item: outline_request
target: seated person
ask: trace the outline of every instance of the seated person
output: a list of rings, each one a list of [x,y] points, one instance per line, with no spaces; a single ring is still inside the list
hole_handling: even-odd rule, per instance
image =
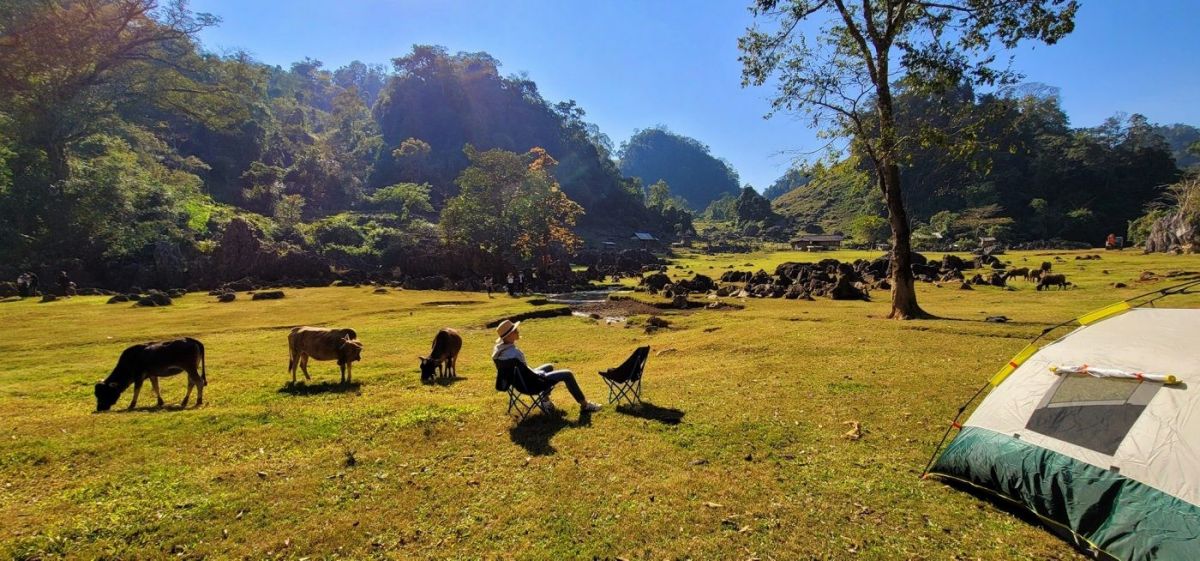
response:
[[[568,390],[580,406],[581,413],[599,411],[602,405],[587,401],[573,374],[570,370],[554,370],[553,364],[545,364],[535,368],[530,368],[537,374],[554,383],[563,382],[567,386]],[[493,360],[503,360],[516,359],[528,366],[524,353],[516,347],[516,342],[520,337],[519,322],[514,323],[506,319],[497,328],[498,338],[492,356]],[[547,400],[546,404],[549,408],[553,408],[553,404]]]

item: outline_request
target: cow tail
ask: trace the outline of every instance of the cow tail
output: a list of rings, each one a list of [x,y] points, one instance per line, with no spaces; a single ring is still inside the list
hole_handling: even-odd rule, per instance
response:
[[[192,339],[198,351],[201,370],[201,380],[203,385],[207,386],[205,351],[203,343],[196,339]]]
[[[289,357],[288,364],[288,373],[290,374],[295,367],[296,357],[294,350],[294,343],[292,335],[295,333],[296,329],[293,329],[291,333],[288,338],[288,353]]]

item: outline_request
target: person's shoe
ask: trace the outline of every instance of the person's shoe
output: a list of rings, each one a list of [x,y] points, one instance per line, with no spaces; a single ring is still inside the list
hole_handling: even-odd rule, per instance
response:
[[[547,396],[547,398],[541,401],[540,407],[545,413],[550,414],[554,414],[559,412],[559,410],[551,400]]]
[[[602,406],[596,402],[586,401],[580,405],[580,409],[581,413],[587,413],[596,412],[601,410]]]

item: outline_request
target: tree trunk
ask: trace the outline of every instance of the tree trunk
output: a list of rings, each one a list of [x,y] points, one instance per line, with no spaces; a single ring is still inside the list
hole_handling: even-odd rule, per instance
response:
[[[49,175],[49,185],[56,187],[58,182],[68,179],[70,171],[65,148],[62,143],[53,141],[43,142],[43,149],[46,155]]]
[[[887,67],[885,59],[880,65],[883,82],[877,84],[877,106],[880,122],[880,153],[877,160],[877,171],[888,211],[893,240],[891,268],[892,286],[891,290],[892,308],[888,317],[894,319],[916,319],[932,317],[918,306],[912,270],[911,245],[911,230],[901,191],[901,179],[898,162],[898,147],[890,86],[886,81]]]
[[[916,319],[932,317],[918,305],[912,269],[911,244],[911,230],[900,189],[900,176],[898,164],[885,162],[882,182],[893,236],[891,271],[892,283],[891,293],[892,307],[888,317],[895,319]]]

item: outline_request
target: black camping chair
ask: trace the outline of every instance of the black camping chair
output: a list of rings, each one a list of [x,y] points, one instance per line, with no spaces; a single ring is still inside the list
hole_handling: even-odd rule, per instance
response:
[[[494,360],[497,370],[496,391],[507,391],[509,399],[508,413],[512,415],[515,408],[518,422],[523,420],[536,408],[548,414],[553,412],[549,405],[549,395],[555,384],[538,375],[524,363],[516,359]]]
[[[630,357],[618,367],[606,370],[599,373],[607,385],[609,392],[609,403],[625,401],[630,405],[641,405],[641,382],[650,351],[650,346],[643,346],[636,349]]]

